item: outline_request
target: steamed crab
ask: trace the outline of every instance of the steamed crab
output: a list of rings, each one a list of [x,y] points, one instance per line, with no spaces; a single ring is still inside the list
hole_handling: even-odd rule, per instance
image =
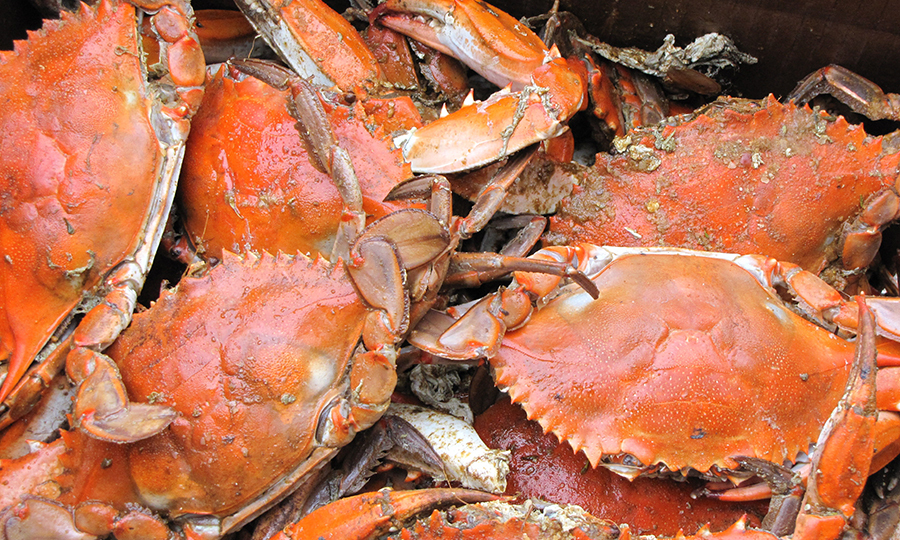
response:
[[[461,220],[450,215],[449,188],[438,178],[428,189],[430,211],[407,208],[392,212],[362,230],[365,215],[346,194],[359,191],[348,152],[338,144],[323,112],[320,98],[304,80],[279,78],[290,89],[295,112],[310,135],[310,148],[342,190],[343,212],[341,240],[335,242],[336,262],[312,261],[302,255],[238,259],[224,250],[222,262],[200,277],[184,277],[174,292],[164,294],[151,309],[139,314],[106,354],[81,351],[82,364],[69,367],[72,379],[83,380],[82,365],[107,367],[96,372],[108,378],[120,371],[123,383],[110,383],[115,392],[82,383],[75,405],[76,417],[118,416],[122,410],[136,412],[117,431],[119,446],[76,431],[66,435],[65,472],[53,478],[65,488],[54,502],[26,497],[8,516],[6,526],[27,529],[51,513],[60,533],[76,529],[86,534],[123,536],[137,530],[144,538],[164,538],[170,533],[164,520],[133,509],[136,504],[152,509],[182,528],[187,536],[215,538],[237,529],[306,482],[315,482],[317,471],[359,431],[370,426],[383,414],[394,386],[396,349],[412,326],[436,300],[458,239]],[[523,267],[568,276],[576,272],[565,263],[521,261]],[[165,413],[163,429],[146,436],[153,419],[136,413],[150,406]],[[263,75],[273,66],[253,65]],[[247,246],[264,253],[267,246]]]
[[[109,356],[93,352],[92,363],[116,363],[125,383],[119,395],[79,395],[79,406],[132,408],[139,402],[150,402],[171,412],[173,419],[163,432],[125,444],[113,444],[76,431],[65,434],[64,472],[51,478],[63,488],[55,500],[25,496],[4,520],[7,529],[33,530],[37,521],[53,516],[55,534],[125,535],[138,530],[142,538],[166,538],[169,532],[165,521],[133,506],[137,504],[161,514],[195,538],[217,538],[244,525],[304,483],[317,481],[320,468],[359,431],[371,426],[386,409],[396,381],[395,350],[413,324],[417,302],[431,306],[430,286],[440,286],[441,264],[454,240],[442,220],[429,212],[405,208],[374,222],[358,237],[344,263],[266,255],[241,259],[224,251],[223,261],[200,277],[184,277],[173,292],[165,292],[152,308],[135,316],[132,324],[107,352]],[[570,276],[569,266],[547,261],[532,268]]]
[[[354,244],[349,264],[280,256],[238,258],[226,252],[223,262],[201,277],[185,277],[173,292],[166,292],[150,310],[141,313],[108,351],[121,372],[127,394],[117,396],[118,401],[150,401],[173,412],[171,425],[161,433],[126,445],[117,445],[72,432],[64,436],[68,449],[63,461],[67,471],[54,479],[65,488],[54,504],[64,531],[74,526],[89,535],[124,534],[129,530],[139,529],[144,538],[166,538],[169,533],[160,519],[129,509],[134,502],[166,515],[193,537],[216,538],[239,527],[288,494],[326,462],[359,431],[374,423],[386,408],[395,383],[394,360],[409,321],[406,273],[444,252],[450,239],[438,220],[424,211],[399,212],[377,223]],[[27,498],[9,519],[28,521],[30,504],[48,505]],[[97,364],[110,361],[94,352]],[[160,333],[161,325],[176,331]]]
[[[603,465],[626,476],[664,472],[741,479],[737,456],[748,456],[779,463],[807,451],[840,400],[852,362],[854,343],[831,332],[838,327],[851,331],[857,327],[856,306],[813,275],[790,264],[759,257],[645,248],[604,248],[582,245],[544,249],[535,257],[577,262],[600,290],[596,301],[538,276],[517,272],[513,286],[478,302],[443,313],[432,311],[411,334],[410,343],[446,358],[488,357],[498,384],[540,424],[586,455],[592,466]],[[872,468],[877,469],[896,455],[895,432],[900,415],[882,411],[871,440],[880,451]],[[868,298],[878,318],[879,333],[895,341],[898,335],[896,299]],[[895,411],[896,368],[884,367],[878,373],[885,389],[878,397],[878,407]],[[823,462],[820,467],[843,468],[846,463]],[[810,404],[800,409],[789,405],[799,400]],[[795,301],[794,312],[781,296]],[[533,297],[541,307],[533,312]]]
[[[383,128],[366,113],[360,102],[348,106],[307,84],[310,102],[299,106],[315,110],[312,121],[321,126],[305,128],[331,132],[329,144],[344,149],[349,158],[349,167],[337,167],[336,180],[333,166],[327,167],[326,149],[304,141],[296,129],[297,119],[287,111],[298,109],[289,89],[278,89],[231,66],[221,66],[209,80],[203,102],[193,122],[191,136],[188,142],[179,195],[184,228],[189,240],[206,257],[218,258],[223,248],[233,251],[252,249],[331,255],[345,215],[362,213],[371,221],[405,205],[381,202],[395,184],[411,175],[411,171],[398,152],[392,149]],[[416,116],[407,126],[420,125]],[[348,183],[357,183],[360,187],[342,187]],[[395,122],[403,116],[397,111]]]
[[[409,340],[421,348],[448,358],[488,357],[499,384],[539,422],[586,455],[593,465],[604,463],[623,474],[691,469],[713,475],[736,468],[732,455],[748,455],[779,462],[805,451],[840,398],[855,345],[831,332],[837,327],[852,331],[856,326],[855,305],[816,277],[794,265],[766,258],[659,248],[617,248],[582,245],[543,249],[532,257],[576,262],[600,290],[597,301],[537,275],[518,272],[513,286],[473,304],[444,313],[433,311],[414,331]],[[878,316],[879,332],[893,340],[900,336],[895,299],[869,298],[868,302]],[[797,411],[785,409],[780,403],[808,392],[818,397],[813,406]],[[554,382],[550,384],[539,374],[548,360],[553,358]],[[893,367],[878,372],[888,381],[897,375]],[[797,313],[775,291],[786,290]],[[530,297],[537,298],[540,308],[532,312]],[[692,405],[682,399],[699,400],[709,406]],[[896,422],[896,415],[887,414],[886,423]],[[744,420],[737,420],[751,410],[757,411]],[[639,316],[642,325],[628,324]],[[678,362],[679,358],[693,358],[691,363]]]
[[[792,103],[780,104],[771,97],[760,102],[723,97],[687,119],[673,120],[660,126],[637,130],[624,139],[618,155],[598,154],[596,162],[550,222],[549,243],[598,242],[627,246],[672,246],[744,253],[761,253],[795,263],[816,274],[836,266],[823,277],[838,285],[847,279],[845,275],[870,265],[880,245],[882,228],[897,217],[896,180],[900,174],[900,155],[884,138],[868,136],[862,127]]]
[[[191,25],[192,8],[182,0],[132,3],[104,0],[95,9],[82,5],[75,14],[63,13],[60,21],[49,21],[13,52],[0,54],[1,90],[5,103],[0,119],[3,143],[0,158],[4,181],[0,241],[4,262],[0,283],[6,293],[1,305],[0,358],[8,360],[8,371],[0,389],[0,400],[7,400],[5,424],[56,371],[67,357],[71,367],[79,362],[79,353],[105,348],[127,324],[158,244],[174,194],[190,118],[202,98],[203,58]],[[87,416],[76,417],[76,422],[102,436],[114,437],[125,418]],[[142,41],[160,43],[157,73],[148,81]],[[95,391],[108,382],[88,364],[76,370]],[[35,358],[42,361],[30,378],[21,379]],[[165,413],[150,406],[139,413],[148,417]],[[28,290],[28,296],[13,294],[17,290]],[[87,314],[75,328],[79,313]]]
[[[434,511],[429,518],[415,516],[439,505],[470,503],[475,495],[463,492],[450,494],[443,490],[423,490],[415,492],[383,492],[363,495],[335,502],[311,514],[285,530],[278,538],[355,538],[359,540],[385,537],[385,533],[397,531],[395,538],[431,538],[438,540],[473,538],[597,538],[627,540],[631,538],[630,529],[625,525],[618,527],[586,514],[580,508],[524,502],[525,509],[517,510],[504,503],[468,505],[445,514]],[[775,540],[779,535],[793,532],[792,540],[835,539],[840,536],[854,510],[854,503],[861,493],[873,446],[870,436],[876,414],[875,369],[875,324],[873,315],[860,299],[859,312],[860,339],[844,393],[821,432],[812,460],[813,473],[799,513],[781,510],[782,521],[795,521],[796,528],[776,533],[747,528],[744,518],[720,533],[712,533],[705,527],[690,539],[720,539]],[[685,539],[680,531],[677,538]],[[846,464],[849,470],[840,470]]]

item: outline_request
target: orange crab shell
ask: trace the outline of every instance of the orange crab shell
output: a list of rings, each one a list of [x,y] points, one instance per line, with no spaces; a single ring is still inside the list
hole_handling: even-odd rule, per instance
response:
[[[59,439],[51,443],[37,443],[37,448],[31,452],[15,459],[0,459],[0,468],[3,472],[3,480],[0,484],[0,509],[6,508],[15,503],[25,494],[52,497],[58,495],[59,485],[47,480],[60,472],[60,457],[65,450],[64,442]]]
[[[0,191],[4,194],[0,209],[0,292],[0,358],[10,358],[10,374],[3,386],[3,398],[56,329],[86,297],[97,293],[96,289],[112,269],[141,249],[153,251],[160,233],[169,203],[167,191],[177,172],[177,158],[159,140],[161,129],[174,147],[187,133],[187,119],[193,106],[188,102],[162,111],[173,123],[166,125],[160,115],[156,91],[144,81],[140,40],[134,5],[104,0],[94,9],[83,4],[75,14],[63,12],[60,20],[45,21],[43,29],[29,33],[29,41],[15,43],[15,51],[0,53],[0,92],[4,103],[0,121]],[[169,46],[170,67],[179,84],[202,84],[202,67],[197,81],[192,71],[203,62],[199,47],[189,36]],[[165,18],[170,23],[180,21],[168,5]],[[199,100],[199,87],[182,95]],[[188,31],[176,25],[170,32]]]
[[[757,527],[768,509],[768,501],[755,501],[741,504],[704,497],[695,498],[690,495],[703,484],[699,481],[674,482],[669,479],[644,477],[628,480],[603,467],[591,468],[583,453],[574,454],[569,445],[562,443],[552,434],[545,434],[538,424],[527,419],[524,411],[507,398],[502,398],[474,420],[474,426],[488,447],[511,450],[510,473],[507,479],[507,494],[540,499],[559,504],[576,504],[595,516],[600,516],[618,523],[627,523],[635,534],[675,535],[679,530],[695,531],[706,525],[712,530],[724,530],[745,515],[749,516],[748,523]]]
[[[166,404],[180,414],[166,431],[128,446],[82,439],[91,450],[82,452],[86,462],[70,468],[74,476],[66,482],[73,488],[61,502],[72,505],[86,499],[107,501],[118,506],[131,499],[175,518],[187,514],[226,516],[239,511],[289,476],[297,479],[337,451],[316,438],[339,439],[344,435],[316,429],[321,415],[348,391],[355,372],[350,367],[367,312],[340,264],[269,256],[241,261],[226,252],[223,262],[201,278],[183,278],[175,292],[165,292],[150,310],[135,315],[133,323],[107,352],[117,361],[131,399]],[[394,379],[382,380],[369,369],[365,387],[354,387],[365,396],[368,388],[381,384],[391,387],[382,393],[389,397]],[[118,470],[111,476],[96,465],[106,456]]]
[[[602,295],[595,302],[583,291],[566,291],[535,314],[524,328],[505,334],[499,354],[491,360],[497,383],[541,425],[586,454],[594,467],[606,457],[629,453],[648,468],[660,463],[675,471],[689,467],[702,472],[737,468],[732,456],[753,456],[780,463],[808,450],[843,393],[855,346],[790,311],[778,297],[763,289],[749,272],[730,262],[703,257],[647,254],[621,256],[593,278]]]
[[[547,241],[559,245],[581,242],[627,246],[670,246],[736,253],[758,253],[797,264],[816,274],[841,255],[839,241],[842,224],[856,216],[867,197],[893,184],[900,171],[900,153],[885,152],[881,137],[868,137],[862,127],[848,124],[842,117],[834,119],[805,107],[779,104],[772,96],[760,102],[725,97],[706,108],[702,114],[675,124],[633,132],[630,136],[633,143],[622,155],[598,154],[596,164],[552,219]]]
[[[204,100],[193,122],[182,173],[180,195],[185,227],[191,239],[209,256],[218,257],[222,250],[262,249],[276,251],[330,254],[342,211],[341,197],[331,178],[312,163],[308,149],[296,129],[297,121],[288,112],[289,91],[280,91],[250,76],[236,82],[222,68],[208,82]],[[369,132],[365,124],[367,116],[360,106],[350,107],[325,103],[337,141],[349,152],[361,185],[364,209],[369,216],[382,217],[400,205],[380,202],[395,184],[411,175],[411,171],[382,130],[374,126],[374,134]],[[409,118],[410,127],[417,124],[417,118]]]

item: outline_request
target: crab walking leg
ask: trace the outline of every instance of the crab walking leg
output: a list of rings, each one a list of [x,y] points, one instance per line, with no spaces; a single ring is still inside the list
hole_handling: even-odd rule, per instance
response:
[[[277,89],[282,90],[290,89],[293,97],[292,115],[298,120],[300,134],[306,139],[321,165],[331,176],[339,192],[343,202],[341,223],[335,242],[331,259],[335,260],[339,257],[346,258],[353,243],[365,227],[366,215],[363,209],[363,198],[358,179],[347,151],[338,145],[320,98],[310,83],[281,67],[267,62],[251,60],[235,60],[231,63],[239,70],[256,77]]]
[[[479,502],[497,500],[497,496],[477,491],[461,489],[438,489],[415,491],[393,492],[387,488],[374,493],[367,493],[339,500],[317,510],[275,536],[270,540],[331,540],[361,540],[373,538],[420,512],[439,507],[466,502]]]
[[[6,409],[0,413],[0,430],[4,429],[17,420],[29,413],[40,400],[43,392],[50,385],[52,380],[62,371],[66,364],[68,354],[72,347],[73,341],[74,328],[68,328],[63,334],[57,346],[51,350],[47,347],[36,359],[36,365],[30,369],[3,404]]]
[[[807,103],[819,94],[828,94],[833,96],[856,112],[864,115],[873,120],[885,119],[900,120],[900,95],[885,92],[873,82],[839,65],[831,65],[813,72],[801,81],[786,98],[801,104]]]
[[[501,207],[507,196],[508,189],[522,173],[537,153],[538,145],[534,145],[519,153],[516,157],[511,159],[495,173],[477,196],[467,217],[456,219],[454,230],[461,239],[467,239],[484,228],[488,222]],[[439,206],[450,201],[441,195],[452,193],[449,181],[441,174],[414,177],[397,184],[385,198],[385,202],[417,198],[429,200],[432,213],[439,216],[451,216],[452,208]]]
[[[824,427],[812,457],[813,472],[810,476],[793,537],[797,540],[838,538],[854,512],[856,501],[862,493],[869,471],[874,445],[872,434],[877,417],[876,400],[876,378],[875,319],[862,297],[857,299],[860,325],[856,353],[845,394]]]
[[[514,90],[520,90],[529,84],[530,74],[544,63],[548,50],[546,46],[534,32],[510,15],[492,6],[472,0],[388,0],[375,8],[370,14],[370,20],[409,36],[441,52],[456,58],[499,87],[511,85]]]

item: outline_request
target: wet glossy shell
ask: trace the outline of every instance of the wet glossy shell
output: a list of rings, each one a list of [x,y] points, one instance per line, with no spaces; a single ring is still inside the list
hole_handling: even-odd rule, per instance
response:
[[[185,227],[190,238],[206,256],[218,257],[223,249],[237,252],[248,249],[330,255],[341,216],[342,201],[331,177],[311,163],[308,150],[297,130],[297,121],[287,112],[290,92],[277,90],[251,76],[236,83],[222,69],[208,83],[203,102],[193,122],[182,173],[180,195]],[[396,183],[412,175],[384,132],[376,129],[374,136],[367,130],[363,108],[326,105],[338,144],[348,151],[359,179],[366,213],[378,217],[402,206],[380,202]]]
[[[576,504],[594,516],[601,516],[616,523],[628,523],[633,533],[675,536],[679,530],[690,532],[707,525],[712,530],[724,530],[745,515],[751,525],[758,526],[768,509],[768,500],[740,503],[704,497],[695,498],[690,495],[704,484],[699,478],[677,483],[670,479],[644,476],[628,480],[603,467],[591,468],[583,453],[574,453],[568,444],[560,442],[553,434],[545,433],[536,422],[528,421],[524,411],[504,397],[475,419],[475,428],[488,446],[511,451],[510,468],[506,493],[544,500],[560,504]]]
[[[673,470],[689,467],[704,472],[713,467],[736,468],[730,456],[755,456],[779,463],[807,450],[842,395],[855,345],[835,336],[786,309],[780,299],[769,294],[748,272],[726,261],[698,257],[663,255],[628,255],[613,262],[594,278],[602,296],[594,302],[583,290],[568,291],[537,312],[523,329],[506,334],[498,357],[491,360],[497,380],[534,420],[585,454],[594,466],[606,455],[631,454],[647,467],[661,462]]]
[[[293,262],[267,255],[256,262],[240,262],[227,253],[224,262],[203,278],[182,280],[175,293],[165,293],[151,310],[135,315],[132,325],[107,352],[116,359],[132,400],[167,404],[181,414],[162,434],[129,446],[130,473],[146,505],[171,511],[173,516],[194,513],[231,514],[307,459],[316,446],[314,438],[321,411],[333,400],[349,391],[348,366],[358,341],[366,312],[340,265],[333,269],[321,260],[313,263],[300,256]]]
[[[707,108],[704,113],[676,126],[639,130],[631,135],[633,144],[621,155],[598,154],[596,163],[580,187],[563,203],[559,213],[551,219],[550,243],[560,245],[578,242],[627,246],[668,246],[737,253],[763,253],[774,258],[798,264],[815,273],[839,257],[841,225],[858,214],[868,196],[893,184],[900,170],[900,155],[883,153],[881,137],[868,137],[862,128],[809,109],[779,103],[771,98],[760,102],[725,97]]]
[[[12,356],[11,363],[23,366],[33,358],[72,309],[82,301],[84,291],[92,291],[113,267],[149,240],[146,222],[152,206],[168,203],[154,200],[161,182],[158,178],[165,157],[153,126],[153,97],[142,73],[140,45],[133,5],[111,1],[100,2],[97,10],[83,6],[76,14],[62,13],[62,20],[45,22],[43,29],[29,34],[29,42],[17,42],[15,52],[0,53],[0,194],[0,292],[0,358]]]

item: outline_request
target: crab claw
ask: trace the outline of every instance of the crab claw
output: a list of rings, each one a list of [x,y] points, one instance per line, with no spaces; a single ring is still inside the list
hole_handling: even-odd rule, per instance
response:
[[[376,84],[384,78],[377,62],[359,34],[350,23],[319,0],[286,1],[278,0],[250,1],[242,0],[235,2],[265,40],[294,71],[304,77],[311,77],[314,83],[329,86],[335,85],[348,91],[358,85]]]
[[[500,88],[511,84],[514,90],[520,90],[530,82],[531,73],[543,64],[549,51],[537,35],[510,15],[484,3],[473,0],[389,0],[376,7],[369,15],[370,20],[409,36],[435,49],[458,59]]]
[[[414,172],[446,173],[472,169],[502,158],[531,144],[555,137],[565,132],[565,122],[586,105],[586,84],[583,69],[561,58],[555,48],[548,50],[535,34],[507,14],[485,3],[472,0],[441,1],[389,0],[372,11],[370,19],[427,44],[458,59],[498,86],[506,87],[484,102],[469,105],[395,141]]]
[[[361,540],[375,537],[418,513],[439,507],[462,503],[482,502],[500,499],[496,496],[478,491],[462,489],[436,489],[412,491],[393,491],[389,489],[384,489],[377,492],[363,494],[339,500],[315,511],[272,538],[272,540],[336,539],[347,540]]]
[[[178,415],[170,407],[129,401],[126,390],[113,361],[105,355],[85,348],[78,348],[70,352],[67,368],[72,379],[81,382],[75,401],[73,414],[75,425],[94,437],[114,442],[133,442],[155,435],[167,427]]]

